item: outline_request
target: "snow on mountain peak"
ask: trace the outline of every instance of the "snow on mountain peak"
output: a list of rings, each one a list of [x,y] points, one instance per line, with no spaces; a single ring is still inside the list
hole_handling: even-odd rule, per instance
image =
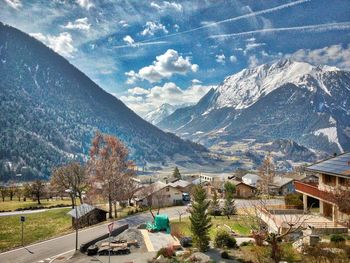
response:
[[[314,89],[314,87],[310,85],[308,77],[312,77],[321,88],[329,95],[331,95],[329,91],[323,83],[323,73],[326,72],[339,70],[337,68],[328,66],[316,67],[308,63],[295,61],[288,59],[283,59],[271,64],[264,64],[253,68],[245,69],[231,76],[226,78],[222,85],[218,86],[216,90],[217,96],[216,102],[213,108],[232,107],[236,109],[243,109],[248,107],[255,103],[260,98],[268,94],[286,83],[292,83],[298,86]]]

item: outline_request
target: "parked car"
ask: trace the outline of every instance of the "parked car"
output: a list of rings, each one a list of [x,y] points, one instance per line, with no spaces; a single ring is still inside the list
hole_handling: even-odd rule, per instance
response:
[[[182,200],[185,201],[190,201],[191,200],[190,195],[189,193],[182,193]]]

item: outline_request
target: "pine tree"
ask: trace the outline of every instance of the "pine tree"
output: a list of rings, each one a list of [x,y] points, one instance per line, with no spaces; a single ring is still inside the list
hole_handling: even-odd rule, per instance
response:
[[[211,226],[211,219],[207,213],[207,210],[209,206],[210,202],[206,201],[207,196],[204,188],[200,185],[194,187],[193,194],[193,199],[191,213],[190,217],[191,227],[192,236],[194,245],[201,251],[206,251],[209,247],[209,243],[210,239],[209,234],[209,230]]]
[[[219,215],[221,214],[220,209],[219,203],[217,195],[217,191],[214,191],[214,192],[210,205],[209,213],[214,216],[214,217]]]
[[[173,173],[173,177],[176,178],[181,179],[181,175],[179,170],[177,166],[176,166]]]
[[[235,185],[230,182],[226,182],[224,186],[225,192],[225,200],[224,213],[227,217],[229,220],[230,216],[236,213],[236,209],[234,199],[233,199],[235,191]]]

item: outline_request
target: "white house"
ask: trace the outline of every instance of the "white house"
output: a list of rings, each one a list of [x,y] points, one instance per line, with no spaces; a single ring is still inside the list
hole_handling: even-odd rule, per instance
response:
[[[248,173],[242,177],[242,179],[243,183],[244,183],[251,186],[256,187],[257,187],[258,181],[262,179],[258,176],[258,175],[250,173]]]
[[[135,199],[138,204],[144,206],[156,206],[154,207],[161,206],[159,207],[175,205],[181,203],[182,203],[182,191],[175,187],[164,183],[159,181],[146,186],[135,193]]]

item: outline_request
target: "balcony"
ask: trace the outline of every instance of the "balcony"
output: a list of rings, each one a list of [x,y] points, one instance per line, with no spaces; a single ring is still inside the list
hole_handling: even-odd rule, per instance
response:
[[[319,190],[318,185],[309,183],[305,183],[297,181],[294,182],[294,183],[296,191],[300,192],[313,197],[319,199],[330,202],[331,198],[329,193],[324,191]]]

